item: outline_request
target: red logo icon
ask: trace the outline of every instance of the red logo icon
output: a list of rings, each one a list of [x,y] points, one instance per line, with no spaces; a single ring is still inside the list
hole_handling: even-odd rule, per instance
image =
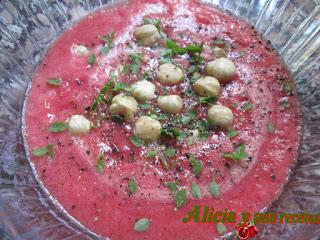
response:
[[[258,230],[254,224],[253,222],[246,222],[244,223],[240,223],[237,228],[236,230],[236,234],[239,239],[244,240],[248,239],[252,237],[254,237],[258,234]]]

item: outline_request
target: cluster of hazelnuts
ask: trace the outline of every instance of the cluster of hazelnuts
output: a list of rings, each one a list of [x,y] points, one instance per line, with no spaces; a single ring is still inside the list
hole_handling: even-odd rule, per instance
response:
[[[207,75],[198,79],[192,86],[193,90],[199,95],[205,97],[218,97],[220,93],[221,89],[220,83],[228,83],[234,76],[236,71],[234,63],[226,57],[220,57],[213,61],[207,63],[205,70]],[[131,90],[132,96],[121,93],[113,97],[109,110],[111,115],[123,115],[124,121],[129,122],[133,120],[134,116],[138,109],[138,105],[137,100],[142,101],[148,101],[156,98],[156,86],[151,82],[146,80],[142,80],[131,85]],[[141,116],[135,124],[135,135],[141,139],[147,141],[156,141],[160,136],[161,125],[159,121],[148,116]],[[171,63],[161,64],[156,73],[157,80],[162,84],[171,86],[179,84],[184,80],[184,74],[182,69]],[[227,107],[220,105],[211,105],[208,110],[208,117],[209,121],[222,128],[226,129],[232,126],[234,117],[232,111]],[[134,36],[143,46],[151,46],[157,43],[160,39],[160,34],[157,28],[151,24],[147,24],[135,29]],[[171,114],[177,114],[183,110],[183,99],[178,95],[165,95],[158,97],[157,104],[161,111]],[[77,115],[72,117],[69,122],[69,129],[75,133],[80,132],[84,133],[90,131],[88,120],[82,119]],[[81,131],[82,120],[86,127]]]

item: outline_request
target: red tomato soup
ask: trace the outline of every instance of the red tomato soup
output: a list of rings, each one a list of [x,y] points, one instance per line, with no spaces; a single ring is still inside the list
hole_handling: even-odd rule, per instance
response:
[[[209,218],[208,223],[198,223],[193,219],[186,223],[181,220],[196,206],[201,206],[201,222],[203,209],[207,206],[215,211],[232,211],[237,213],[235,223],[223,223],[228,231],[233,231],[239,222],[241,211],[254,212],[264,210],[279,196],[297,157],[301,127],[299,105],[292,79],[287,69],[269,44],[250,26],[226,13],[195,1],[166,1],[138,0],[102,9],[87,16],[57,39],[35,72],[26,102],[24,132],[30,155],[36,173],[46,188],[68,213],[85,227],[99,235],[112,239],[212,239],[219,236],[215,220]],[[210,75],[206,83],[200,84],[199,80]],[[172,98],[163,98],[161,104],[158,97],[179,95]],[[119,94],[124,102],[114,100]],[[225,107],[214,111],[216,105]]]

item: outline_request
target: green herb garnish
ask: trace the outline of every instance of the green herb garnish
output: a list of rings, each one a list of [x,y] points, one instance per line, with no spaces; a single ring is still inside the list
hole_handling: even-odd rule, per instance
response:
[[[216,226],[218,233],[221,235],[227,231],[226,227],[225,226],[222,222],[218,222]]]
[[[270,133],[274,133],[275,129],[273,122],[269,122],[267,126],[267,128]]]
[[[52,78],[47,80],[47,84],[53,86],[60,86],[61,84],[61,80],[57,78]]]
[[[215,104],[217,100],[217,98],[213,96],[209,96],[211,97],[199,97],[199,102],[202,103]]]
[[[189,67],[187,71],[187,75],[189,75],[199,71],[200,70],[200,66],[198,65],[193,65],[189,66]]]
[[[146,102],[144,102],[140,104],[140,108],[143,110],[147,110],[151,108],[151,105],[148,103]]]
[[[249,102],[246,102],[242,104],[241,108],[243,111],[247,111],[251,110],[254,106],[253,104]]]
[[[101,53],[105,55],[107,55],[108,54],[110,50],[109,46],[105,46],[101,48]]]
[[[68,125],[63,122],[53,122],[49,129],[50,131],[55,133],[62,132],[68,129]]]
[[[234,129],[229,129],[228,134],[227,132],[227,136],[231,138],[234,137],[238,135],[238,132]]]
[[[154,158],[156,155],[156,151],[152,150],[149,150],[146,155],[148,158]]]
[[[290,102],[286,100],[284,100],[280,102],[280,106],[284,108],[290,108],[291,106]]]
[[[192,183],[191,190],[192,196],[195,198],[201,198],[201,190],[198,184],[194,183]]]
[[[152,73],[150,72],[142,71],[141,75],[139,79],[142,80],[144,79],[148,81],[152,81]]]
[[[189,109],[188,113],[181,118],[181,122],[183,125],[187,125],[188,124],[196,119],[196,114],[197,114],[196,110],[192,110],[194,109],[190,110]]]
[[[186,137],[186,133],[183,132],[176,128],[172,128],[167,126],[163,126],[160,131],[162,136],[168,137],[175,138],[179,141],[183,141]]]
[[[203,44],[198,45],[194,44],[187,45],[185,48],[178,46],[179,45],[175,41],[171,39],[167,39],[166,44],[167,49],[162,53],[162,59],[169,59],[174,56],[177,55],[182,55],[186,53],[188,53],[191,55],[196,55],[196,54],[200,55],[203,49]]]
[[[208,138],[209,134],[209,127],[210,129],[209,122],[206,120],[201,120],[197,123],[196,128],[198,129],[199,133],[199,139],[204,140]]]
[[[230,106],[234,108],[237,108],[238,106],[238,104],[236,103],[231,103]]]
[[[97,58],[95,54],[93,53],[88,56],[88,61],[87,59],[88,64],[92,66],[93,65],[96,63]]]
[[[131,87],[128,85],[124,83],[120,82],[116,82],[115,81],[114,86],[112,90],[114,92],[124,91],[129,92],[131,91]]]
[[[215,180],[213,180],[210,184],[209,189],[212,196],[217,197],[220,195],[219,187]]]
[[[129,196],[130,195],[131,195],[137,192],[138,186],[138,185],[135,178],[134,177],[130,177],[130,179],[128,183],[128,188],[127,188]]]
[[[188,159],[190,164],[191,164],[193,172],[195,176],[196,177],[198,178],[199,177],[202,170],[202,162],[200,160],[196,159],[196,157],[191,153],[186,154],[188,155]]]
[[[105,46],[101,49],[101,52],[104,54],[108,54],[110,49],[114,47],[114,43],[113,41],[115,33],[113,30],[112,32],[110,32],[106,35],[99,35],[99,38],[103,41],[105,42]]]
[[[100,173],[102,173],[106,163],[106,160],[104,155],[104,151],[100,151],[97,157],[96,158],[96,170]]]
[[[45,147],[43,148],[38,148],[33,150],[32,153],[33,155],[39,157],[43,156],[47,154],[47,148]]]
[[[34,149],[32,152],[33,156],[40,157],[47,155],[52,159],[55,155],[55,145],[49,144],[47,146],[40,148]]]
[[[140,147],[144,146],[144,142],[138,137],[134,135],[134,137],[133,135],[130,139],[132,144],[136,146],[136,147]]]
[[[213,42],[213,44],[217,45],[221,45],[225,44],[224,40],[220,39],[221,38],[216,38]]]
[[[176,150],[172,148],[168,148],[170,149],[166,149],[163,154],[165,156],[163,157],[169,158],[173,158],[176,154]]]
[[[284,82],[283,85],[283,89],[288,96],[289,94],[289,96],[293,94],[293,89],[294,91],[293,85],[289,82]]]
[[[138,54],[131,54],[128,56],[131,63],[130,64],[125,66],[125,68],[128,68],[124,71],[130,73],[131,71],[134,75],[138,75],[138,71],[140,67],[143,60],[142,56]]]
[[[161,57],[160,61],[162,64],[167,63],[169,63],[171,61],[172,51],[171,49],[166,49],[161,52]]]
[[[240,161],[239,160],[249,157],[248,156],[245,151],[245,145],[243,144],[239,144],[241,145],[236,146],[235,151],[232,153],[225,153],[224,152],[223,157],[229,159],[236,161]]]
[[[147,218],[144,218],[140,219],[136,222],[134,226],[134,230],[137,232],[141,232],[145,231],[149,228],[150,224],[150,222]]]
[[[96,111],[98,109],[99,105],[103,103],[107,104],[109,100],[106,100],[105,96],[109,94],[110,94],[111,91],[115,83],[115,75],[112,75],[111,78],[108,83],[105,84],[100,91],[92,105],[91,108],[92,111]]]
[[[174,194],[176,192],[177,188],[177,184],[174,182],[168,182],[166,185],[169,189],[172,194]]]
[[[175,199],[176,207],[179,208],[183,206],[186,202],[186,190],[184,189],[182,189],[178,191],[175,195]]]

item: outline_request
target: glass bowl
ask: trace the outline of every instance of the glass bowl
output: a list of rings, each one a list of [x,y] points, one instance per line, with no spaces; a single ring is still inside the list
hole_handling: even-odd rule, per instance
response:
[[[93,0],[2,0],[0,4],[0,77],[0,164],[0,239],[78,239],[100,239],[95,234],[88,231],[74,220],[66,216],[56,203],[51,200],[35,178],[28,163],[21,132],[23,102],[27,87],[35,68],[54,39],[63,31],[68,28],[86,14],[102,6],[107,7],[112,4],[121,4],[125,1]],[[279,199],[267,210],[271,212],[316,213],[320,208],[320,51],[320,0],[205,0],[209,4],[213,4],[238,16],[253,25],[274,46],[290,69],[296,83],[302,107],[304,125],[302,142],[297,166]],[[320,225],[312,224],[266,224],[258,226],[259,234],[256,239],[294,239],[298,240],[319,239],[320,233]]]

